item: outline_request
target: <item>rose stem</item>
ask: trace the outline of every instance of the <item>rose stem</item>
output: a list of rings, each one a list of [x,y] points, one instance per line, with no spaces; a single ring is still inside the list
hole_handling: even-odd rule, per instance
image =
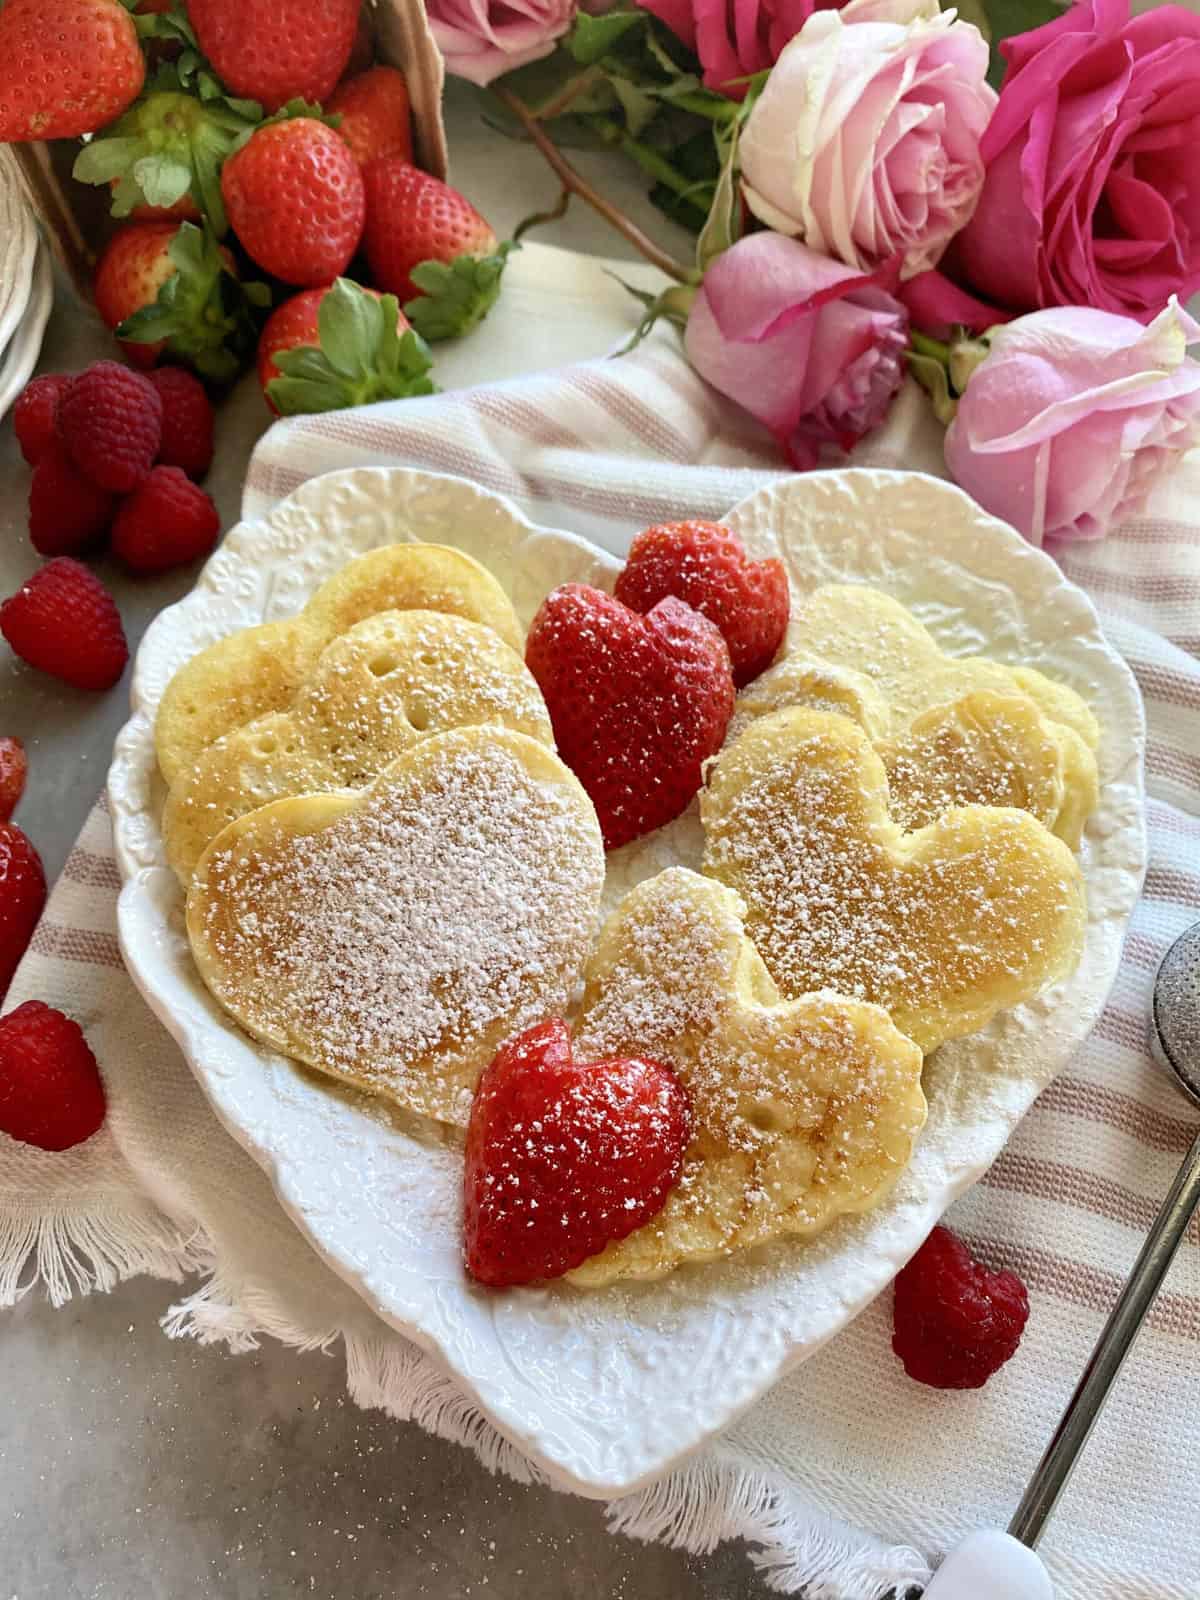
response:
[[[535,114],[539,122],[550,121],[562,115],[582,92],[604,75],[598,66],[593,66],[569,81],[558,94]]]
[[[691,282],[693,275],[675,259],[662,249],[616,207],[589,184],[562,155],[521,100],[503,87],[493,86],[491,92],[516,118],[568,192],[576,194],[619,232],[649,261],[678,282]]]
[[[634,138],[610,119],[598,114],[588,114],[580,118],[584,125],[599,135],[605,143],[617,148],[632,159],[649,175],[669,188],[704,217],[710,208],[694,193],[702,184],[686,177],[654,150]]]

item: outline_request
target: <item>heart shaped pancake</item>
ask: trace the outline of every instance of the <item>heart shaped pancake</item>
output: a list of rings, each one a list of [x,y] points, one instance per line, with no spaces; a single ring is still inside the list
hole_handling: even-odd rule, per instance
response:
[[[712,765],[701,801],[706,871],[739,892],[748,907],[747,929],[784,996],[794,997],[825,986],[881,1004],[902,1031],[926,1050],[983,1026],[997,1011],[1020,1003],[1074,970],[1082,950],[1086,908],[1080,868],[1066,845],[1023,810],[970,806],[949,811],[928,827],[907,835],[890,814],[887,779],[882,762],[859,726],[844,717],[796,708],[756,720]]]
[[[414,543],[385,546],[354,559],[321,586],[298,617],[243,630],[218,641],[186,663],[169,683],[160,702],[155,729],[156,751],[162,776],[170,786],[194,765],[203,749],[230,730],[265,715],[286,709],[330,641],[366,618],[384,611],[419,609],[457,615],[492,628],[517,654],[523,650],[523,635],[508,597],[492,574],[464,553],[448,546]]]
[[[671,868],[637,886],[606,925],[588,969],[575,1042],[576,1059],[645,1055],[673,1067],[691,1096],[692,1132],[680,1178],[658,1215],[569,1274],[574,1282],[591,1287],[626,1277],[650,1277],[786,1235],[814,1235],[842,1214],[865,1211],[881,1200],[908,1160],[927,1111],[921,1088],[922,1055],[878,1007],[826,991],[784,1002],[745,932],[738,895],[686,868]]]
[[[198,969],[214,997],[257,1039],[305,1063],[440,1121],[466,1126],[475,1081],[502,1041],[549,1015],[563,1012],[591,944],[604,873],[603,850],[594,811],[577,780],[546,746],[522,733],[473,726],[423,738],[364,791],[284,799],[248,814],[221,831],[200,860],[188,898],[187,927]]]
[[[551,727],[539,689],[520,657],[489,628],[448,614],[411,610],[379,613],[333,639],[288,708],[235,729],[207,747],[171,789],[163,813],[163,835],[169,861],[186,887],[205,847],[228,822],[272,801],[294,795],[363,787],[419,739],[459,726],[499,724],[553,745]]]
[[[876,741],[891,739],[895,748],[904,748],[914,724],[928,712],[982,691],[1007,700],[1030,700],[1042,716],[1041,736],[1057,746],[1061,802],[1056,813],[1038,816],[1075,848],[1084,822],[1098,802],[1097,748],[1100,733],[1095,717],[1078,694],[1029,667],[1010,667],[982,657],[959,658],[945,655],[930,632],[903,605],[881,591],[858,585],[819,586],[794,608],[783,661],[753,685],[740,710],[760,715],[792,705],[808,704],[854,716]],[[987,740],[972,763],[981,783],[977,801],[988,804],[991,789],[1002,783],[1011,734],[997,740],[995,765],[986,764]],[[822,705],[820,668],[845,682]],[[863,679],[874,689],[861,712],[851,701],[863,698]],[[879,706],[885,707],[887,726],[879,726]],[[810,674],[818,671],[815,695]],[[1046,809],[1046,798],[1034,800]]]

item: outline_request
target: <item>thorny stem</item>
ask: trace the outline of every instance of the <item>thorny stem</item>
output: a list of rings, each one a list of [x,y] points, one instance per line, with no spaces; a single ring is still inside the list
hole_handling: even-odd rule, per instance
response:
[[[678,282],[690,282],[693,276],[684,266],[663,250],[615,206],[594,189],[568,162],[539,125],[527,106],[508,89],[493,84],[492,93],[514,115],[560,181],[565,190],[578,196],[627,239],[647,260]]]
[[[596,133],[608,144],[618,148],[646,172],[700,212],[702,216],[707,215],[709,207],[696,191],[704,185],[686,177],[656,151],[633,137],[612,120],[602,115],[592,114],[582,117],[583,124]]]

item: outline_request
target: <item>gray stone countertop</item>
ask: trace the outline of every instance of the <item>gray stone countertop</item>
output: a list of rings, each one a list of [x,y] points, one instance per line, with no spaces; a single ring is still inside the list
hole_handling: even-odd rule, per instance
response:
[[[611,1536],[599,1505],[488,1475],[469,1452],[345,1401],[342,1357],[298,1354],[269,1343],[247,1356],[165,1339],[158,1320],[177,1293],[171,1284],[137,1280],[55,1311],[33,1294],[0,1316],[0,1600],[280,1600],[295,1595],[330,1600],[453,1600],[472,1595],[500,1600],[553,1600],[570,1595],[617,1600],[745,1600],[768,1593],[739,1549],[727,1547],[702,1560]],[[19,815],[55,876],[104,781],[113,739],[128,711],[124,684],[103,698],[80,694],[26,669],[0,652],[0,733],[20,735],[30,754],[30,782]],[[521,217],[554,201],[555,184],[536,157],[484,129],[473,96],[451,85],[450,120],[455,179],[505,235]],[[267,418],[252,378],[228,401],[219,418],[218,457],[210,482],[226,526],[236,520],[246,460]],[[38,565],[26,535],[27,474],[7,420],[0,423],[0,594],[10,594]],[[39,370],[71,370],[112,352],[111,340],[92,315],[60,291]],[[155,613],[188,590],[191,570],[136,584],[102,563],[123,613],[132,648]],[[538,233],[547,242],[607,255],[621,255],[622,240],[576,204],[565,221]],[[657,237],[671,232],[642,199],[635,179],[596,156],[607,190],[623,199]]]

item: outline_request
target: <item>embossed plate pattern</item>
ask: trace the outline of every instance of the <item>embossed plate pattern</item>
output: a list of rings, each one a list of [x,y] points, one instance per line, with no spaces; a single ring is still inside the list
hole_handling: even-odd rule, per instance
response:
[[[405,1131],[380,1105],[335,1091],[252,1042],[227,1020],[200,983],[183,940],[180,892],[163,859],[151,721],[167,680],[198,649],[238,628],[296,612],[319,582],[358,552],[401,538],[456,543],[494,570],[526,624],[548,589],[568,579],[612,584],[618,561],[574,536],[532,526],[511,504],[463,481],[404,469],[339,472],[306,484],[261,522],[235,527],[186,600],[160,615],[141,645],[133,683],[134,714],[118,740],[108,786],[124,886],[118,914],[122,948],[134,980],[183,1049],[222,1122],[270,1174],[283,1205],[327,1261],[393,1326],[438,1356],[489,1418],[557,1481],[586,1494],[609,1497],[633,1489],[681,1459],[838,1331],[886,1285],[950,1202],[986,1170],[1033,1099],[1088,1034],[1108,993],[1144,868],[1141,703],[1130,673],[1104,640],[1091,604],[1049,560],[950,486],[922,476],[865,469],[800,476],[750,497],[727,518],[754,552],[781,554],[799,590],[831,580],[875,582],[915,608],[948,650],[1030,662],[1070,683],[1090,699],[1103,725],[1101,803],[1081,853],[1090,895],[1086,954],[1074,978],[934,1056],[925,1069],[931,1116],[910,1167],[887,1202],[867,1217],[845,1219],[809,1245],[786,1241],[724,1263],[681,1270],[663,1282],[587,1294],[564,1286],[492,1295],[468,1284],[459,1265],[457,1154]],[[641,857],[639,873],[672,859],[670,831]]]

